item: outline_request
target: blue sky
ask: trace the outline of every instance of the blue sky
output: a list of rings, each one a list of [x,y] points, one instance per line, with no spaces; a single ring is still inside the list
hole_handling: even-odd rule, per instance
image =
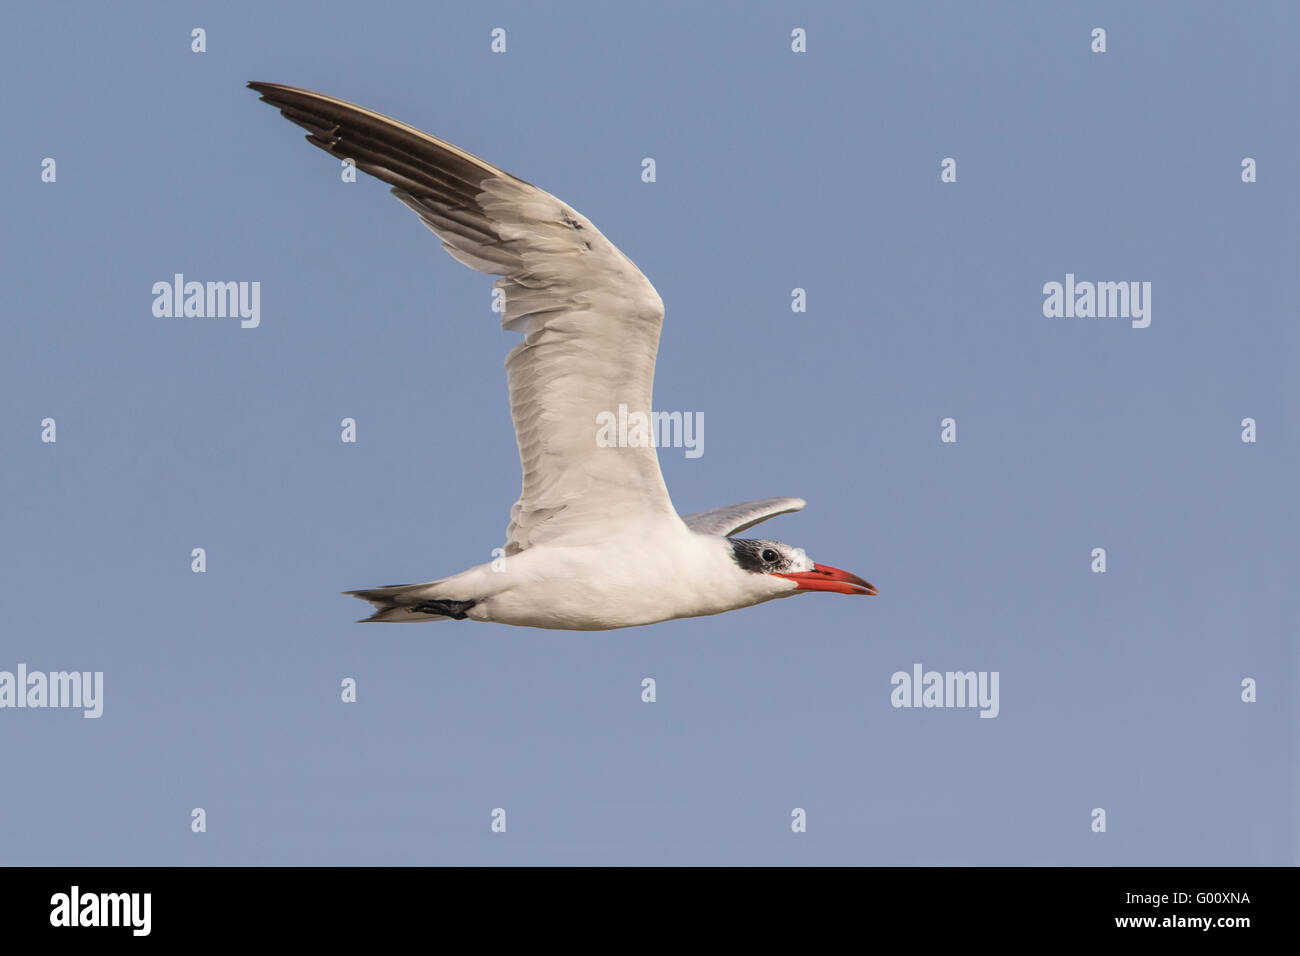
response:
[[[14,864],[1295,864],[1298,852],[1295,272],[1297,236],[1294,6],[954,4],[324,4],[16,7],[5,12],[0,54],[9,147],[4,153],[6,340],[0,359],[5,609],[0,669],[103,671],[105,713],[0,708],[0,862]],[[449,259],[419,221],[372,179],[344,185],[335,164],[242,85],[252,78],[319,89],[424,128],[554,193],[591,218],[653,281],[666,303],[655,406],[704,414],[705,454],[663,449],[661,465],[679,512],[772,495],[802,495],[809,508],[760,529],[877,584],[880,597],[803,596],[717,617],[593,635],[464,623],[362,628],[346,588],[430,580],[491,559],[520,485],[501,362],[516,337],[498,330],[487,279]],[[180,272],[195,280],[260,282],[261,322],[153,316],[151,286]],[[891,674],[924,669],[999,672],[1000,713],[891,707]],[[1152,322],[1043,316],[1044,283],[1149,280]],[[340,442],[342,418],[358,421],[358,442]],[[1092,28],[1107,29],[1107,52],[1090,52]],[[793,28],[807,29],[807,53],[790,52]],[[507,30],[507,53],[489,51],[494,27]],[[206,29],[207,52],[190,52],[192,28]],[[957,182],[939,181],[943,158],[957,160]],[[807,833],[790,831],[794,807],[807,810]],[[657,680],[657,702],[641,702],[642,678]],[[1242,158],[1256,160],[1258,182],[1241,182]],[[507,833],[490,832],[495,807],[507,810]],[[656,159],[657,182],[641,182],[642,158]],[[807,313],[790,310],[794,287],[807,290]],[[940,420],[952,417],[958,441],[940,442]],[[42,419],[56,419],[57,442],[41,442]]]

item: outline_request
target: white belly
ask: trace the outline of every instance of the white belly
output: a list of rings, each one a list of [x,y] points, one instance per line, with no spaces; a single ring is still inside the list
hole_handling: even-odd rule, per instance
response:
[[[482,594],[467,614],[471,619],[523,626],[583,630],[599,630],[647,624],[676,618],[714,614],[795,593],[794,584],[742,571],[731,558],[730,547],[724,539],[671,531],[656,535],[635,534],[605,540],[596,545],[561,547],[546,544],[506,558],[500,571],[485,564],[445,583],[464,582],[467,598]]]

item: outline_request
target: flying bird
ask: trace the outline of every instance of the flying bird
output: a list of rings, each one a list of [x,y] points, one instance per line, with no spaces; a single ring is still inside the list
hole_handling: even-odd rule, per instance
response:
[[[679,516],[672,505],[653,444],[616,446],[598,440],[597,417],[621,407],[648,416],[664,305],[650,282],[589,220],[556,197],[442,140],[376,112],[313,91],[254,81],[248,85],[285,117],[308,131],[307,141],[381,180],[438,236],[449,255],[475,270],[494,275],[504,298],[503,328],[525,336],[506,358],[509,398],[523,473],[521,496],[512,507],[502,558],[437,581],[344,592],[373,604],[372,622],[472,620],[542,628],[604,630],[720,613],[807,591],[875,595],[876,588],[852,573],[811,561],[802,550],[774,540],[733,537],[767,518],[800,510],[806,503],[797,497],[768,498]]]

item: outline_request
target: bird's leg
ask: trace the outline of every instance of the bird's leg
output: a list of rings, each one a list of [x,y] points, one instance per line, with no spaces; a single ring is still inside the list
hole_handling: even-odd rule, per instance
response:
[[[466,612],[478,603],[477,601],[443,600],[429,600],[413,606],[412,610],[419,613],[434,614],[448,617],[457,620],[464,620],[467,616]]]

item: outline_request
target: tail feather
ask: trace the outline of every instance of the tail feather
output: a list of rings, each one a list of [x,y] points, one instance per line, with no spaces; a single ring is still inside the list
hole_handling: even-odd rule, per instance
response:
[[[371,589],[346,591],[342,593],[370,602],[374,607],[374,613],[368,618],[360,619],[360,623],[375,622],[417,622],[453,619],[457,616],[455,607],[443,607],[449,602],[437,602],[430,598],[430,592],[439,582],[428,582],[419,584],[389,586]],[[464,617],[463,610],[458,616]],[[443,609],[449,613],[440,613]]]

